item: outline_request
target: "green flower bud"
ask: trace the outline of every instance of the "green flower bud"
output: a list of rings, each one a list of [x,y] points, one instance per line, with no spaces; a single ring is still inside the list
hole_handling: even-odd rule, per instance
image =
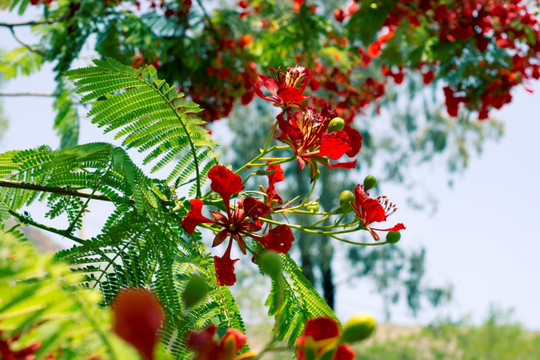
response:
[[[350,343],[361,341],[368,338],[372,334],[376,327],[376,321],[371,315],[363,313],[364,314],[358,314],[349,319],[345,325],[341,339],[345,342]]]
[[[334,117],[330,122],[328,126],[328,132],[335,132],[339,130],[343,130],[343,129],[345,125],[345,121],[343,118],[339,117]]]
[[[209,289],[203,276],[198,275],[193,277],[189,280],[183,293],[182,298],[187,309],[191,307],[204,298],[207,294]]]
[[[387,233],[386,238],[386,242],[391,243],[393,244],[398,242],[400,240],[401,236],[400,232],[392,231],[391,231]]]
[[[340,197],[340,207],[342,212],[349,211],[351,208],[351,202],[354,203],[355,199],[355,197],[353,193],[349,190],[345,190],[341,192]]]
[[[365,192],[375,187],[377,182],[376,178],[374,176],[370,175],[365,178],[363,184]]]
[[[280,275],[282,270],[282,266],[281,261],[279,254],[273,251],[268,251],[260,256],[259,260],[259,264],[261,271],[267,274],[271,277],[274,278]]]

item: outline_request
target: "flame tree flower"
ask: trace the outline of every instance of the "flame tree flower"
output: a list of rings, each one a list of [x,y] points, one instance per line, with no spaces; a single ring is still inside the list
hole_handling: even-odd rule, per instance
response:
[[[194,360],[245,360],[252,359],[257,355],[250,351],[237,356],[236,354],[243,348],[246,343],[246,337],[243,333],[236,329],[231,328],[227,329],[225,334],[219,341],[219,342],[214,339],[216,335],[217,327],[213,324],[198,332],[193,332],[188,335],[187,340],[187,346],[195,352]]]
[[[398,208],[384,196],[381,196],[375,199],[369,197],[369,194],[364,189],[364,185],[357,185],[354,190],[355,202],[351,204],[356,216],[361,222],[364,228],[368,230],[375,240],[380,240],[379,235],[374,231],[393,231],[395,232],[406,229],[402,223],[399,223],[390,228],[384,229],[377,229],[370,226],[372,223],[386,221],[388,217],[394,213]]]
[[[277,69],[270,67],[271,73],[271,78],[260,74],[258,83],[250,80],[256,94],[263,99],[273,102],[275,106],[285,109],[289,107],[300,109],[304,108],[299,104],[310,97],[303,94],[311,73],[306,67],[298,66],[288,68],[286,72],[282,72],[281,67]],[[266,95],[262,92],[260,82],[269,91],[271,95]]]
[[[355,360],[355,354],[353,350],[348,344],[341,342],[341,336],[338,324],[334,319],[327,317],[318,317],[307,321],[305,329],[302,335],[297,340],[297,360],[316,359],[343,360]]]
[[[211,189],[220,195],[225,206],[226,214],[215,211],[211,212],[212,219],[205,217],[202,213],[203,201],[199,199],[190,199],[191,209],[182,221],[182,227],[191,235],[197,226],[204,223],[218,226],[222,228],[214,238],[212,246],[218,246],[228,238],[229,242],[223,257],[214,256],[214,262],[218,284],[229,286],[235,284],[234,264],[239,259],[231,260],[232,241],[236,240],[242,253],[246,255],[246,244],[243,237],[248,236],[260,243],[265,249],[285,253],[289,251],[294,240],[291,229],[286,225],[279,225],[269,230],[266,236],[255,234],[262,230],[262,223],[258,219],[267,215],[271,212],[271,207],[252,197],[246,197],[238,201],[235,207],[231,208],[230,200],[231,196],[243,190],[244,186],[240,176],[220,164],[209,169],[208,177],[211,181]]]
[[[362,137],[358,131],[347,125],[343,124],[341,129],[328,129],[332,119],[336,118],[337,114],[334,110],[330,109],[328,105],[324,105],[320,113],[313,108],[309,107],[302,111],[295,112],[290,118],[290,120],[286,120],[283,112],[278,117],[278,124],[282,133],[279,139],[291,146],[297,158],[297,165],[301,171],[308,162],[312,170],[312,180],[317,172],[317,163],[334,168],[345,168],[350,169],[355,167],[357,160],[334,163],[330,163],[329,159],[339,160],[344,154],[351,158],[357,155],[361,147],[362,141]]]

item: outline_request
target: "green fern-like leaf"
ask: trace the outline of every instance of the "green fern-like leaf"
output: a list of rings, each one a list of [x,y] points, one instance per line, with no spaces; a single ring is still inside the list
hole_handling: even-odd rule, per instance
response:
[[[117,138],[124,138],[123,144],[129,148],[136,148],[140,151],[149,151],[144,163],[158,161],[152,171],[160,169],[175,158],[179,159],[179,163],[194,169],[194,180],[197,185],[196,192],[199,197],[201,193],[201,182],[205,179],[199,175],[206,162],[216,162],[203,149],[214,149],[215,143],[203,127],[204,123],[200,118],[194,116],[200,109],[197,104],[185,100],[183,94],[177,92],[174,87],[157,78],[157,72],[151,65],[142,71],[123,65],[113,59],[95,60],[95,66],[73,70],[67,73],[69,79],[75,80],[77,92],[87,94],[82,98],[82,102],[95,100],[93,108],[88,114],[99,127],[104,127],[106,132],[115,131]],[[204,152],[206,156],[197,156]]]
[[[328,317],[333,318],[339,325],[339,321],[333,311],[326,303],[313,286],[304,276],[301,269],[288,254],[281,256],[284,274],[272,280],[272,288],[266,302],[269,310],[269,315],[275,316],[276,322],[274,329],[275,334],[279,340],[283,340],[288,337],[288,345],[293,346],[304,329],[305,323],[308,319],[318,317]]]

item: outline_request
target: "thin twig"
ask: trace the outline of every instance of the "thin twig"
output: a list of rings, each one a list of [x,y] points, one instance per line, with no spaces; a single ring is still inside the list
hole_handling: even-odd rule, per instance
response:
[[[46,54],[39,50],[34,46],[32,46],[28,44],[18,37],[13,28],[14,27],[9,27],[9,29],[12,34],[12,35],[17,42],[21,45],[25,47],[29,50],[38,54],[44,57],[45,57]]]
[[[52,97],[55,95],[51,93],[27,92],[0,92],[0,96],[11,97],[33,96],[38,97]]]
[[[0,22],[0,27],[6,27],[10,28],[17,27],[26,26],[30,26],[53,23],[59,21],[56,19],[41,19],[43,20],[34,21],[20,22],[8,23],[4,23]]]
[[[102,194],[93,194],[80,191],[72,189],[68,187],[62,186],[54,187],[56,186],[50,186],[30,183],[10,180],[0,179],[0,187],[16,188],[21,189],[40,191],[59,194],[64,195],[76,196],[82,198],[90,198],[98,200],[113,202],[113,200],[107,196]]]
[[[8,209],[9,213],[13,216],[17,218],[20,222],[26,225],[31,225],[40,229],[60,235],[76,242],[80,244],[84,243],[84,240],[67,233],[67,231],[51,227],[44,224],[39,223],[12,210],[13,209]]]

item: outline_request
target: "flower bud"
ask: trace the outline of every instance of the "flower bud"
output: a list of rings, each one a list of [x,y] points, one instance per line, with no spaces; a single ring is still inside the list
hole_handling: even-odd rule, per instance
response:
[[[259,264],[261,271],[267,274],[271,277],[274,278],[280,275],[282,268],[281,260],[279,254],[273,251],[268,251],[261,255],[259,260]]]
[[[367,191],[375,187],[377,182],[376,178],[374,176],[370,175],[365,178],[363,183],[364,189],[364,191]]]
[[[351,343],[361,341],[368,338],[372,334],[376,327],[376,321],[371,315],[363,313],[364,314],[358,314],[349,319],[344,326],[343,333],[341,338],[343,342]]]
[[[387,233],[386,238],[386,242],[394,244],[395,243],[396,243],[400,240],[401,236],[400,232],[395,231],[391,231]]]
[[[343,130],[343,129],[345,125],[345,121],[343,118],[339,117],[334,117],[329,123],[328,128],[328,132],[335,132],[339,130]]]
[[[353,193],[349,190],[345,190],[341,192],[340,197],[340,207],[342,212],[349,211],[351,208],[351,202],[355,202],[355,197]]]
[[[189,280],[183,293],[182,298],[186,307],[186,308],[190,308],[205,297],[208,292],[208,287],[205,280],[202,276],[194,276]]]

